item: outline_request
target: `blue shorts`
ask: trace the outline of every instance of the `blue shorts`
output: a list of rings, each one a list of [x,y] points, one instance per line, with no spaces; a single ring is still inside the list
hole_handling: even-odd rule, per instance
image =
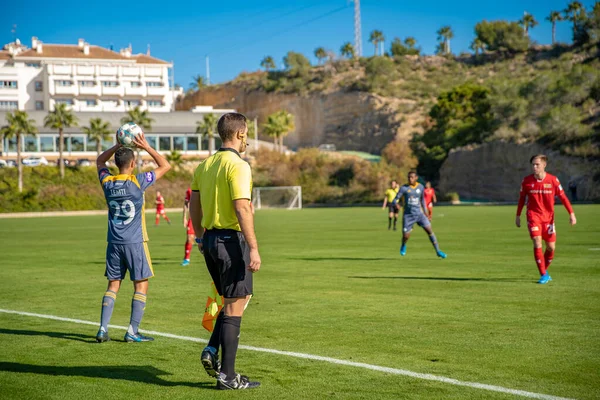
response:
[[[132,281],[143,280],[154,276],[153,270],[147,243],[142,243],[128,244],[118,244],[108,243],[106,254],[106,267],[105,276],[110,280],[124,280],[127,270]]]
[[[415,223],[422,227],[427,227],[431,225],[431,224],[427,217],[422,213],[418,214],[403,214],[403,233],[407,233],[411,232]]]

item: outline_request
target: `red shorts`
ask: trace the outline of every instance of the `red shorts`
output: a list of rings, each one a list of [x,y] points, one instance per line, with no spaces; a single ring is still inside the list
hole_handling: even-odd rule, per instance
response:
[[[533,218],[527,220],[528,229],[531,237],[532,238],[541,236],[544,241],[549,242],[556,242],[556,233],[555,228],[554,221],[544,221],[537,219]]]
[[[192,223],[191,219],[188,219],[187,226],[187,235],[195,235],[195,232]]]
[[[161,215],[165,213],[165,211],[164,207],[157,207],[156,212],[156,214],[160,214]]]

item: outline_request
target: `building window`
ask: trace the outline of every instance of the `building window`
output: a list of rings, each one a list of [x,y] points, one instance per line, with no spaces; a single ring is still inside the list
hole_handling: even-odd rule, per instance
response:
[[[73,85],[73,82],[69,80],[56,80],[55,82],[56,86],[63,87],[69,87]]]
[[[87,81],[79,81],[80,88],[81,87],[92,87],[96,86],[96,85],[95,81],[89,81],[85,80]]]
[[[199,150],[198,145],[198,137],[196,136],[191,136],[187,138],[187,150],[190,151],[195,151]]]
[[[130,84],[132,88],[138,88],[142,86],[141,83],[141,82],[136,81],[132,81]]]
[[[8,152],[15,152],[17,151],[16,144],[16,137],[13,136],[12,138],[7,140],[8,144],[7,146],[8,150]]]
[[[70,151],[69,147],[70,139],[69,137],[63,137],[63,151],[69,152]],[[55,136],[55,141],[56,151],[59,151],[60,149],[60,140],[59,136]]]
[[[185,144],[186,140],[185,136],[174,136],[173,139],[173,150],[182,151],[186,150],[185,149]]]
[[[103,105],[109,107],[117,107],[119,104],[119,100],[118,100],[112,99],[114,100],[103,100]]]
[[[84,146],[84,137],[82,136],[72,136],[71,139],[71,150],[69,151],[76,152],[81,152],[85,151]]]
[[[87,107],[94,107],[98,105],[97,100],[93,99],[88,99],[84,100],[84,102]]]
[[[55,141],[54,137],[42,136],[40,138],[40,151],[43,152],[54,152],[54,141]]]
[[[0,89],[17,89],[18,87],[17,81],[0,81]]]
[[[29,152],[36,152],[38,151],[38,147],[37,138],[36,138],[32,136],[25,136],[24,139],[24,151]]]
[[[40,68],[41,66],[41,64],[39,63],[26,63],[25,65],[28,67]]]
[[[147,141],[153,149],[156,149],[156,141],[157,137],[155,136],[145,136],[145,137]]]
[[[0,110],[14,110],[18,109],[18,101],[0,101]]]
[[[36,101],[35,104],[35,109],[39,111],[44,110],[44,102],[42,101]]]
[[[73,106],[74,104],[74,100],[72,99],[56,99],[55,102],[57,104],[65,104],[69,106]]]
[[[141,100],[125,100],[125,106],[128,107],[136,107],[141,106]]]
[[[115,145],[114,140],[114,136],[110,138],[112,139],[102,141],[102,150],[105,151],[109,149]]]
[[[163,83],[161,82],[146,82],[146,86],[149,87],[163,87]]]
[[[120,84],[116,81],[102,81],[102,86],[105,87],[118,87],[119,85]]]
[[[162,107],[163,105],[162,101],[158,100],[148,100],[147,102],[147,106],[150,107]]]
[[[43,82],[41,81],[35,81],[35,90],[36,92],[40,92],[43,91]]]
[[[164,137],[159,137],[159,150],[164,151],[170,151],[171,149],[171,141],[169,136],[162,136]]]

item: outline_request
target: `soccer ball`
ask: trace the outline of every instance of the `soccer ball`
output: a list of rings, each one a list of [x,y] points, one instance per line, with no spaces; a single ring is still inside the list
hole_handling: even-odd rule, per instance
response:
[[[117,139],[122,146],[129,147],[134,147],[133,141],[135,137],[142,133],[142,129],[136,124],[132,122],[123,125],[118,129],[117,134]]]

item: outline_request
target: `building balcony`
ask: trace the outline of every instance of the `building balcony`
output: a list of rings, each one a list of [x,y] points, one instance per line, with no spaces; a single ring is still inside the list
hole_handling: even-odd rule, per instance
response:
[[[78,89],[76,85],[66,86],[59,86],[55,85],[54,87],[53,94],[51,89],[51,94],[61,95],[66,94],[73,95],[77,95],[78,93]]]
[[[147,95],[150,96],[163,96],[167,95],[169,91],[168,87],[164,86],[162,87],[147,87]]]
[[[109,86],[103,86],[102,89],[102,95],[113,95],[122,96],[124,95],[124,91],[122,86],[111,87]]]
[[[96,85],[97,86],[79,86],[79,94],[87,94],[95,96],[100,96],[100,86]]]
[[[125,87],[125,95],[145,96],[146,94],[146,88],[142,86],[138,87]]]

